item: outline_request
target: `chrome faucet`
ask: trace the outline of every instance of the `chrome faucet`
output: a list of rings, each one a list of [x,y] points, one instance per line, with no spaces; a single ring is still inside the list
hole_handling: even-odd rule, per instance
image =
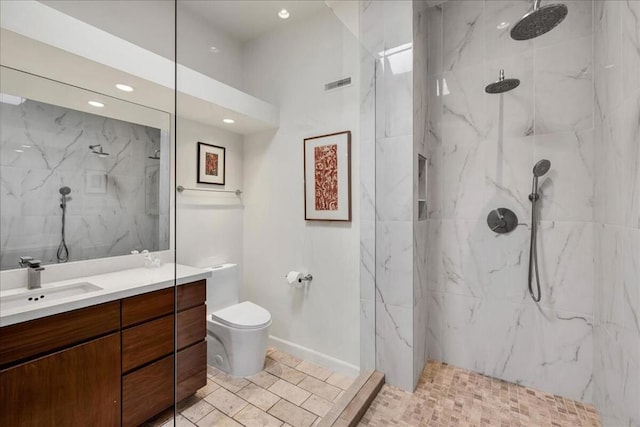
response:
[[[31,257],[21,257],[19,263],[20,266],[24,268],[28,268],[28,278],[27,287],[29,290],[34,289],[41,288],[41,272],[46,269],[40,265],[42,261],[38,260],[35,260]]]

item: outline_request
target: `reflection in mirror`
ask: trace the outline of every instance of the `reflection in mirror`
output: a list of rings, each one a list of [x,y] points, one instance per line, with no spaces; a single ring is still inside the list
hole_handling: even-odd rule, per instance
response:
[[[0,270],[18,268],[19,257],[30,256],[46,264],[123,255],[135,250],[159,251],[169,248],[169,115],[163,112],[5,67],[0,67],[0,166],[0,203],[1,215]]]

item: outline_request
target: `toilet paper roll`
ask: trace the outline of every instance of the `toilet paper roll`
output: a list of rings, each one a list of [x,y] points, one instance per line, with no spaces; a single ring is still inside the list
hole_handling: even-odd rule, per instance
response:
[[[287,282],[291,285],[293,284],[297,284],[301,282],[304,276],[300,272],[296,271],[290,271],[286,276]]]

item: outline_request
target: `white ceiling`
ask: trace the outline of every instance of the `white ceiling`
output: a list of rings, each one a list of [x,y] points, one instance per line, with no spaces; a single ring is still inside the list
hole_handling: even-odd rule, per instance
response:
[[[286,25],[299,21],[327,9],[325,2],[321,0],[306,0],[300,1],[282,0],[182,0],[178,4],[204,19],[211,24],[221,29],[240,42],[247,42],[279,26]],[[278,12],[284,8],[290,12],[290,17],[284,21],[278,16]]]

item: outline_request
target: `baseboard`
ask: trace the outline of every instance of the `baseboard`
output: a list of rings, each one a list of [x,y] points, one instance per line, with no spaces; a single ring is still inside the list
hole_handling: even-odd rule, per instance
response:
[[[357,377],[360,372],[360,368],[356,366],[333,357],[299,345],[271,335],[269,337],[269,345],[275,348],[304,360],[309,361],[330,369],[335,372],[353,377]]]

